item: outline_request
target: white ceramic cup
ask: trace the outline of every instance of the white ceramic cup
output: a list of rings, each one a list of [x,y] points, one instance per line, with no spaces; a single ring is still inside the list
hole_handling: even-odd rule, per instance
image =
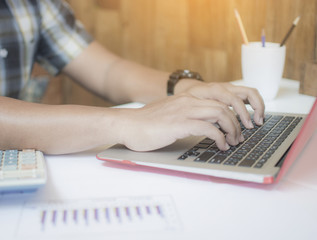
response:
[[[269,42],[265,43],[265,47],[263,47],[261,42],[251,42],[247,45],[243,44],[241,50],[242,72],[243,79],[246,85],[250,87],[256,88],[260,93],[265,101],[271,100],[275,98],[279,89],[279,85],[282,78],[284,67],[285,60],[286,50],[285,46],[280,47],[280,43],[271,43]]]

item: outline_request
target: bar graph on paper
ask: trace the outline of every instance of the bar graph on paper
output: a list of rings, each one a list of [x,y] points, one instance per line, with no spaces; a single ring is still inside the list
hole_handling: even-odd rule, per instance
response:
[[[168,196],[150,196],[148,197],[121,197],[92,200],[47,201],[45,202],[31,202],[24,205],[18,232],[18,236],[49,235],[66,235],[79,234],[127,232],[158,231],[168,231],[180,229],[180,223],[172,199]]]

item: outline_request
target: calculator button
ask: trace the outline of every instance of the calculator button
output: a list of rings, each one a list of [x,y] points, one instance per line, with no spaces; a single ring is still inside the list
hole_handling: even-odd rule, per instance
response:
[[[10,179],[14,178],[18,178],[18,173],[16,171],[12,171],[6,170],[8,171],[3,172],[3,178],[6,179],[10,178]]]
[[[4,165],[2,169],[8,171],[12,171],[17,170],[17,165],[5,165],[5,167]]]
[[[36,165],[34,164],[22,164],[20,167],[20,169],[25,170],[31,169],[35,169],[36,167]]]

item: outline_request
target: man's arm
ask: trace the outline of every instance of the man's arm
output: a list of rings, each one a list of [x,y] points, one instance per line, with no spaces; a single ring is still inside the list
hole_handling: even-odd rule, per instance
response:
[[[117,120],[113,109],[109,109],[70,105],[49,105],[30,103],[5,97],[0,97],[0,130],[1,134],[0,143],[0,149],[17,149],[34,148],[52,154],[68,153],[81,151],[105,144],[113,144],[118,142],[117,135],[114,131],[117,129],[116,124],[120,124]]]
[[[77,152],[103,145],[109,145],[120,143],[133,150],[142,151],[154,150],[168,145],[179,139],[192,135],[205,136],[215,139],[219,148],[225,150],[229,148],[228,144],[235,145],[242,141],[239,125],[234,115],[225,105],[218,102],[196,98],[188,94],[180,94],[148,105],[140,109],[120,109],[67,105],[49,105],[30,103],[0,96],[0,149],[17,149],[34,148],[49,154],[59,154]],[[228,133],[225,137],[212,123],[217,123]]]
[[[123,59],[115,55],[96,42],[92,42],[83,53],[65,67],[62,71],[72,78],[76,80],[81,84],[99,95],[109,99],[115,103],[138,102],[149,103],[166,97],[167,93],[167,81],[169,77],[169,73],[156,70]],[[243,87],[238,87],[228,83],[203,83],[199,81],[190,79],[186,79],[178,82],[175,87],[175,94],[185,92],[187,92],[199,98],[216,100],[226,104],[228,106],[232,106],[237,113],[246,127],[252,127],[250,117],[245,107],[245,103],[249,103],[255,111],[255,122],[262,125],[264,113],[264,104],[262,99],[258,92],[254,89]]]
[[[144,66],[121,58],[112,53],[97,42],[92,42],[78,57],[71,62],[62,71],[67,75],[95,93],[117,104],[129,102],[139,102],[148,103],[166,97],[166,86],[168,77],[168,73],[149,68]]]

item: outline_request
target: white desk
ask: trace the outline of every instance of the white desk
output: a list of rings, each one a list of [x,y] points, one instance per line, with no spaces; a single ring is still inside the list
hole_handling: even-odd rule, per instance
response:
[[[107,199],[122,197],[159,196],[167,196],[171,201],[177,216],[175,221],[179,224],[176,228],[157,231],[147,227],[135,231],[117,228],[105,233],[88,235],[75,231],[67,235],[61,234],[51,238],[49,234],[37,238],[33,236],[29,239],[152,239],[218,239],[317,239],[317,161],[313,160],[309,163],[297,161],[285,177],[276,185],[267,186],[245,183],[233,182],[209,177],[169,171],[117,165],[97,160],[95,156],[103,147],[82,153],[59,156],[46,156],[49,173],[48,185],[34,193],[0,195],[0,224],[1,240],[13,239],[23,223],[21,216],[24,205],[38,201],[44,203],[49,200]],[[267,103],[266,110],[271,111],[307,113],[312,105],[315,98],[298,94],[299,82],[284,80],[276,100]],[[24,235],[21,239],[28,239]]]

